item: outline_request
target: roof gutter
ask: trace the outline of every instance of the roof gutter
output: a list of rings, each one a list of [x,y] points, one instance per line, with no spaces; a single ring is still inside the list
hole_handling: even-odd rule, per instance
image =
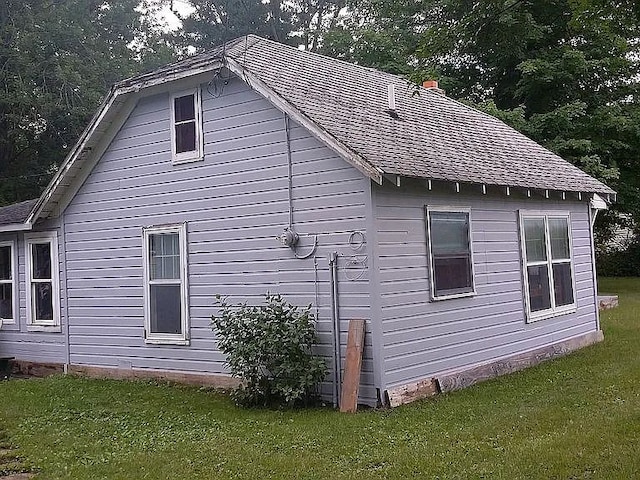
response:
[[[383,181],[383,171],[372,165],[361,156],[346,146],[331,134],[325,130],[295,107],[240,64],[230,57],[225,58],[229,70],[245,81],[249,86],[259,92],[275,105],[280,110],[310,131],[312,134],[325,143],[332,149],[359,170],[366,175],[381,185]]]

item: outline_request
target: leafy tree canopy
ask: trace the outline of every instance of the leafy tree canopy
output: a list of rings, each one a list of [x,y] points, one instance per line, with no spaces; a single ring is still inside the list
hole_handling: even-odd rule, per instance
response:
[[[637,126],[640,47],[640,5],[632,0],[607,1],[597,0],[495,0],[484,2],[444,0],[438,3],[439,18],[424,34],[419,54],[431,70],[439,74],[443,84],[453,95],[478,102],[480,107],[507,121],[527,135],[620,191],[620,201],[616,209],[629,211],[640,221],[638,180],[640,176],[640,135]]]
[[[280,42],[302,47],[311,51],[317,51],[320,45],[322,36],[325,32],[335,27],[341,11],[346,4],[346,0],[204,0],[192,3],[195,12],[182,17],[182,31],[178,33],[179,43],[184,48],[192,47],[197,51],[204,50],[225,41],[247,34],[256,34]]]
[[[83,0],[4,0],[0,5],[0,88],[0,205],[38,196],[81,133],[102,98],[113,83],[138,71],[169,61],[172,50],[164,43],[138,0],[87,1]]]
[[[613,208],[630,213],[640,222],[640,138],[638,96],[640,57],[640,3],[632,0],[415,0],[351,0],[349,13],[339,27],[325,36],[324,51],[355,62],[407,75],[418,83],[426,78],[437,78],[450,96],[469,102],[508,123],[525,134],[618,190],[620,202]]]

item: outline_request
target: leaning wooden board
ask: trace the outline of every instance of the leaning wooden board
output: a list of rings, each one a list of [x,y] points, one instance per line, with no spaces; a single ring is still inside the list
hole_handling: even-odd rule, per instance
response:
[[[343,381],[340,407],[340,411],[350,413],[356,412],[360,379],[365,333],[365,320],[351,320],[349,326],[346,355],[345,373]]]

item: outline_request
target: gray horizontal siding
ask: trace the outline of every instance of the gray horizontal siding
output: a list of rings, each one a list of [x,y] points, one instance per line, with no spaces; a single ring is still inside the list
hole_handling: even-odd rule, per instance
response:
[[[374,188],[377,246],[380,255],[378,270],[383,339],[384,384],[388,388],[449,371],[466,368],[511,354],[540,347],[595,330],[596,324],[588,211],[587,203],[526,198],[514,196],[469,195],[433,190],[409,184],[400,189],[390,186]],[[527,324],[523,297],[522,270],[518,226],[519,209],[570,212],[571,216],[577,312]],[[425,210],[426,205],[437,206],[466,207],[471,209],[473,253],[476,295],[471,297],[430,302]]]
[[[317,264],[318,292],[316,296],[314,259],[298,260],[274,238],[288,225],[287,149],[283,115],[240,81],[232,80],[219,98],[212,98],[203,87],[204,161],[172,166],[169,137],[169,98],[167,93],[142,99],[64,213],[70,322],[70,363],[99,366],[126,366],[167,370],[225,373],[224,357],[218,352],[210,323],[216,293],[228,296],[230,302],[259,302],[267,291],[284,295],[290,301],[301,306],[313,304],[312,312],[318,311],[319,352],[332,358],[332,335],[328,261],[331,251],[340,253],[341,339],[344,353],[349,318],[371,319],[366,265],[361,277],[354,281],[346,263],[355,253],[347,242],[352,231],[365,231],[367,179],[292,121],[290,136],[293,168],[294,224],[301,237],[300,254],[307,253],[318,235]],[[143,340],[142,230],[143,226],[187,222],[189,288],[190,346],[148,345]],[[361,402],[375,403],[371,335],[367,336]],[[325,393],[332,392],[329,381],[322,388]]]

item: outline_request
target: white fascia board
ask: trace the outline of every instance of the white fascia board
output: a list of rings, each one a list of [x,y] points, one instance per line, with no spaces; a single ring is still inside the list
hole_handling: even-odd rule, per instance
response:
[[[33,226],[31,223],[26,222],[24,223],[17,223],[4,225],[0,226],[0,233],[7,232],[12,232],[29,231],[31,230]]]
[[[227,57],[226,62],[229,70],[235,74],[251,87],[265,97],[277,108],[310,131],[313,135],[324,143],[360,171],[381,185],[383,181],[383,171],[372,165],[333,136],[275,92],[257,77],[244,68],[232,58]]]
[[[113,121],[109,127],[100,134],[100,138],[96,141],[92,148],[91,155],[83,159],[82,165],[79,166],[70,182],[66,185],[56,201],[57,205],[55,209],[52,209],[54,216],[60,216],[75,196],[79,189],[86,180],[95,166],[101,158],[121,128],[124,123],[128,119],[136,104],[136,97],[129,97],[128,101],[124,102],[119,106],[118,117],[118,121]]]
[[[599,195],[594,193],[590,201],[590,205],[592,209],[599,210],[606,210],[608,207],[607,202]]]
[[[142,80],[126,87],[119,87],[117,90],[119,94],[123,94],[133,92],[138,92],[147,88],[160,85],[205,73],[218,69],[222,66],[222,61],[216,61],[197,67],[193,67],[186,70],[172,72],[168,72],[159,77],[151,78],[147,80]]]

